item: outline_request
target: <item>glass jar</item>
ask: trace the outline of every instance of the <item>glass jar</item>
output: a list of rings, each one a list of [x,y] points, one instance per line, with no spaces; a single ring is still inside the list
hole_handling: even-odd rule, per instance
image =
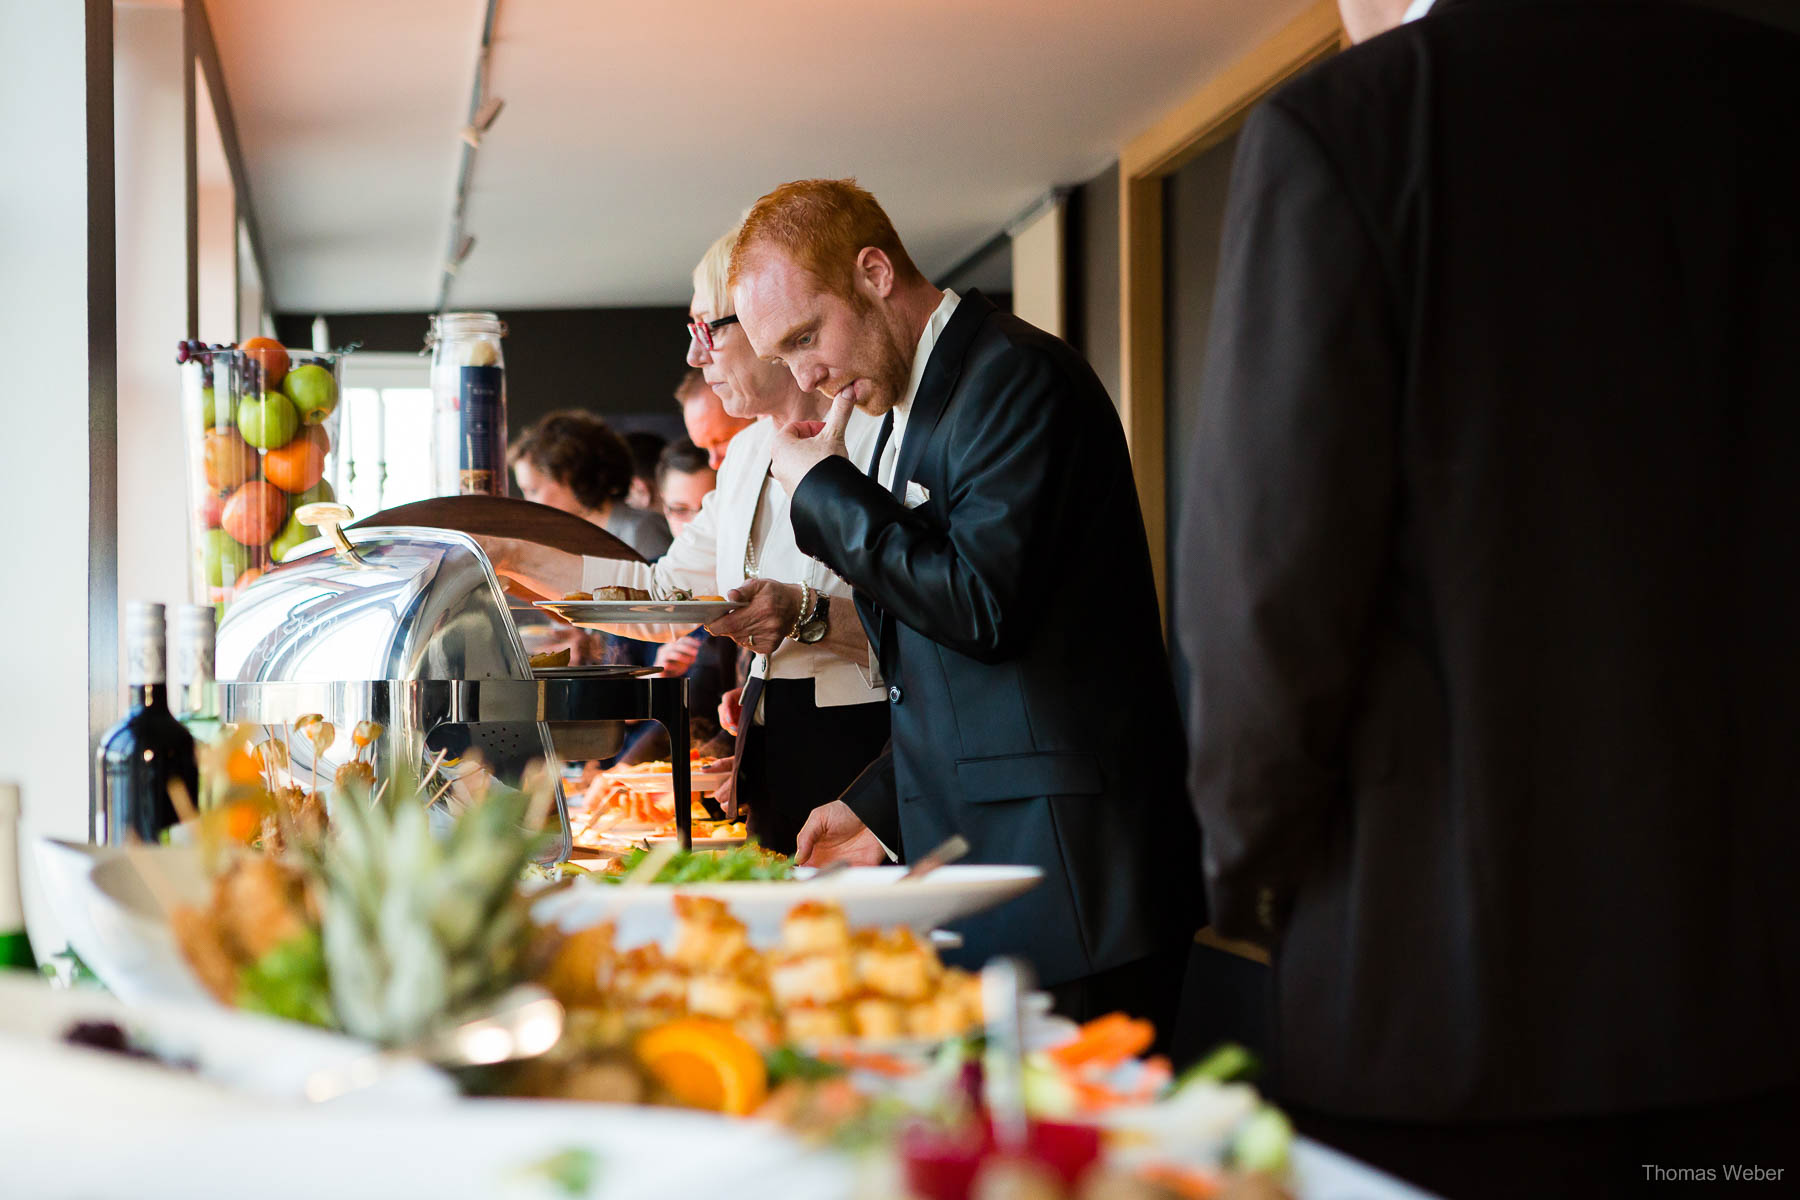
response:
[[[504,362],[501,341],[507,326],[492,312],[460,312],[432,315],[426,341],[432,353],[434,495],[499,495],[508,495],[506,400]]]
[[[221,617],[230,602],[271,565],[317,533],[293,519],[293,511],[305,503],[334,500],[340,456],[335,452],[339,429],[340,353],[288,350],[269,338],[256,338],[239,347],[195,350],[181,366],[183,428],[186,446],[190,521],[190,600],[215,606]]]

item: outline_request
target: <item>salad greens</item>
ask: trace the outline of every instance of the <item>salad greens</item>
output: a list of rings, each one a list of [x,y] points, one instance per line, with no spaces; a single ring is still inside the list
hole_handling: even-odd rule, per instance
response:
[[[754,844],[747,844],[720,852],[700,850],[676,852],[660,870],[652,882],[677,884],[748,881],[779,881],[792,879],[794,863],[789,858],[770,855]],[[648,855],[648,850],[637,847],[624,856],[618,872],[602,874],[595,877],[612,884],[620,883]]]
[[[327,1028],[335,1026],[330,996],[330,987],[321,937],[316,929],[308,929],[269,950],[240,971],[237,1007]]]

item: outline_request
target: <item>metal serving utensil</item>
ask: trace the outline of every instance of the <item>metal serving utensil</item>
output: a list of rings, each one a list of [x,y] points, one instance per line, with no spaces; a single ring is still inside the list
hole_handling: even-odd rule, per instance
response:
[[[968,854],[971,848],[970,844],[961,834],[954,834],[911,864],[897,882],[902,883],[918,880],[940,867],[955,862]]]
[[[564,1009],[547,991],[534,985],[522,985],[505,992],[486,1008],[453,1023],[440,1026],[409,1045],[364,1055],[341,1065],[318,1070],[307,1078],[303,1093],[310,1102],[325,1102],[374,1085],[391,1072],[419,1060],[450,1068],[496,1064],[535,1057],[548,1051],[560,1039],[564,1024]]]

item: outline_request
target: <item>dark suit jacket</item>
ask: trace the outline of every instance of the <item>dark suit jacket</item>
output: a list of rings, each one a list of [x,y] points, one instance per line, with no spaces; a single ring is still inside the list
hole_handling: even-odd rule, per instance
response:
[[[1800,653],[1800,167],[1800,43],[1785,33],[1700,9],[1663,4],[1445,0],[1425,19],[1345,52],[1279,92],[1250,117],[1237,153],[1182,543],[1182,633],[1195,677],[1192,785],[1205,835],[1215,925],[1273,941],[1281,1083],[1289,1097],[1342,1113],[1412,1118],[1577,1114],[1706,1101],[1800,1081]]]
[[[1073,349],[971,293],[963,298],[933,349],[904,434],[896,471],[897,491],[910,479],[929,491],[929,501],[911,510],[846,459],[827,460],[805,476],[791,502],[798,545],[850,581],[891,691],[894,804],[901,841],[915,855],[959,831],[972,841],[972,862],[1036,864],[1046,871],[1044,882],[1021,900],[961,923],[969,963],[1003,952],[1026,954],[1045,985],[1081,977],[1178,944],[1197,928],[1199,888],[1194,818],[1182,798],[1183,746],[1141,516],[1119,420],[1098,378]],[[1129,646],[1125,655],[1096,654],[1102,642]],[[871,811],[864,818],[880,833],[883,819]]]

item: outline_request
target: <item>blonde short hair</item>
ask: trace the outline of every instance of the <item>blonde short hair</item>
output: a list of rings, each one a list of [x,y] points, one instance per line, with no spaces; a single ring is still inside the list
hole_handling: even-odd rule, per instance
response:
[[[708,249],[692,273],[693,298],[697,310],[711,314],[714,320],[733,312],[728,283],[731,261],[741,227],[741,223],[718,238]]]

